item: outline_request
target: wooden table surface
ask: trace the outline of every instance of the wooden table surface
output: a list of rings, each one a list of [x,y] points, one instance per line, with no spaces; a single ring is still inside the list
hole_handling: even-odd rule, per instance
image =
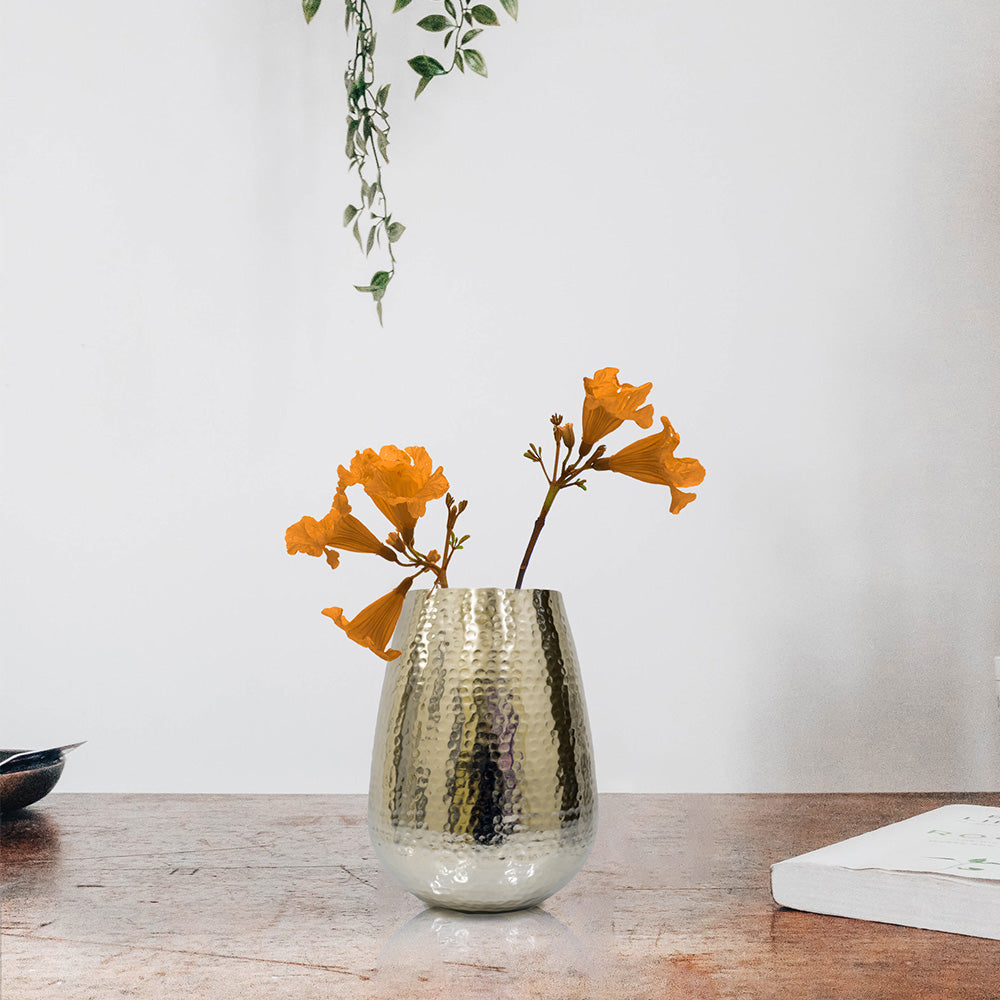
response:
[[[56,794],[2,824],[2,1000],[153,998],[213,1000],[298,1000],[521,997],[638,1000],[738,998],[742,1000],[1000,999],[1000,942],[791,911],[776,907],[769,896],[769,865],[778,860],[950,802],[1000,803],[990,794],[602,795],[599,839],[585,868],[568,886],[536,909],[508,915],[466,915],[428,909],[380,871],[367,837],[365,796],[240,796]]]

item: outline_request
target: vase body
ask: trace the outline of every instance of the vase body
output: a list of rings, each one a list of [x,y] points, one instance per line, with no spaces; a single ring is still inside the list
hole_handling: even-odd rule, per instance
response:
[[[379,861],[403,886],[430,905],[470,911],[506,911],[533,906],[566,884],[584,863],[596,835],[597,805],[592,746],[578,662],[560,594],[556,591],[446,588],[409,593],[392,644],[402,655],[387,664],[374,742],[369,800],[369,831]]]

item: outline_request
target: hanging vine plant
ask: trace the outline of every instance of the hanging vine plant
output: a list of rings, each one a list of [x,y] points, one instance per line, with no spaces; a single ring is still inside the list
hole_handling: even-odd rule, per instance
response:
[[[378,85],[375,64],[376,37],[369,0],[345,0],[345,29],[354,42],[344,76],[347,99],[347,125],[345,151],[351,171],[356,171],[360,184],[360,198],[344,208],[343,225],[349,228],[366,258],[377,248],[383,255],[382,267],[376,270],[367,284],[354,286],[360,292],[372,295],[381,325],[383,299],[396,271],[395,246],[407,228],[393,217],[383,183],[383,168],[388,162],[390,127],[388,107],[389,84]],[[435,78],[447,75],[457,68],[462,74],[467,69],[486,78],[487,72],[485,57],[474,44],[485,28],[499,25],[497,13],[490,5],[464,0],[443,0],[440,13],[428,14],[416,22],[419,29],[442,36],[443,61],[428,54],[416,55],[407,61],[418,77],[414,98],[418,97]],[[318,11],[323,0],[301,0],[307,24]],[[515,20],[518,13],[518,0],[500,0],[503,9]],[[411,5],[412,0],[395,0],[393,14]]]

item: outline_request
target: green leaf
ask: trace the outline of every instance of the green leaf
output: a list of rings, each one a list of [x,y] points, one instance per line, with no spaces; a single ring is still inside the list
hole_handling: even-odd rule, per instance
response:
[[[517,20],[518,14],[518,0],[501,0],[502,5],[506,11],[513,19]]]
[[[417,22],[417,27],[430,32],[440,32],[454,26],[452,20],[442,15],[437,14],[425,16]]]
[[[484,57],[480,52],[474,49],[465,49],[464,52],[465,59],[470,69],[484,77],[488,76]]]
[[[321,0],[302,0],[302,7],[306,22],[309,23],[318,10],[321,4]]]
[[[367,244],[365,251],[366,256],[370,253],[374,245],[376,233],[376,227],[373,226],[368,233]]]
[[[456,51],[454,58],[454,63],[463,74],[465,71],[465,66],[463,58],[461,51]]]
[[[450,29],[447,33],[444,38],[443,43],[443,47],[447,48],[454,33],[454,29]]]
[[[378,148],[385,162],[389,163],[388,148],[388,136],[386,132],[382,130],[377,130],[377,140]]]
[[[349,94],[349,99],[351,103],[356,105],[360,103],[360,100],[363,96],[368,85],[364,79],[359,79],[354,82]]]
[[[381,327],[383,324],[383,312],[381,299],[376,299],[376,309],[379,322]]]
[[[456,9],[452,0],[444,0],[444,6],[446,11],[453,19],[457,19],[457,13]]]
[[[476,4],[471,9],[471,14],[474,20],[479,23],[488,26],[494,26],[500,24],[497,16],[493,9],[483,4]]]
[[[461,45],[466,45],[476,37],[483,32],[483,28],[477,28],[466,31],[461,40]]]
[[[360,210],[356,207],[352,205],[348,205],[344,210],[343,217],[343,226],[347,226],[354,218]]]
[[[354,221],[352,232],[359,245],[359,249],[364,250],[360,233],[359,224],[359,218],[356,217]]]
[[[377,93],[376,100],[378,105],[384,108],[390,88],[391,84],[386,84],[381,87]]]
[[[394,243],[398,241],[405,231],[406,227],[402,224],[398,222],[392,222],[387,228],[387,235],[390,243]]]
[[[377,305],[379,317],[381,323],[381,310],[380,305],[385,293],[387,287],[392,277],[392,273],[385,271],[378,271],[373,276],[369,285],[362,286],[358,285],[353,286],[360,292],[372,294],[373,298]]]
[[[422,77],[418,83],[415,93],[414,99],[418,98],[423,91],[429,84],[432,78],[430,77]]]
[[[395,0],[393,11],[394,13],[399,11],[403,9],[409,5],[413,0]]]
[[[423,78],[428,79],[438,75],[443,75],[447,72],[442,64],[433,57],[425,55],[419,55],[408,60],[408,65]]]
[[[356,119],[352,119],[349,123],[347,132],[346,145],[346,154],[349,158],[353,156],[354,150],[354,142],[360,122]]]

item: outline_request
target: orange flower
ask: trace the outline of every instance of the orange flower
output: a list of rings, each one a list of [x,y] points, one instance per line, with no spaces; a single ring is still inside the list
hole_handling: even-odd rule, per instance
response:
[[[364,524],[350,513],[351,507],[344,493],[338,490],[328,514],[320,522],[308,516],[288,528],[285,537],[288,554],[303,553],[315,556],[326,554],[329,564],[336,569],[339,559],[335,550],[377,554],[395,562],[395,557],[391,550],[374,536]]]
[[[696,498],[696,494],[683,492],[677,487],[689,487],[701,484],[706,473],[700,462],[692,458],[674,458],[674,451],[679,443],[679,436],[666,417],[661,417],[663,430],[634,442],[610,457],[598,459],[594,464],[595,469],[617,472],[645,482],[669,486],[672,499],[670,511],[675,514]]]
[[[359,483],[378,508],[400,533],[405,541],[412,542],[414,529],[417,519],[425,514],[427,502],[444,496],[450,486],[440,466],[432,473],[432,460],[423,447],[409,447],[403,450],[388,444],[377,453],[372,449],[357,452],[348,470],[340,466],[338,492]]]
[[[638,387],[628,384],[620,384],[617,377],[619,368],[606,368],[595,372],[593,379],[584,377],[585,396],[583,412],[580,455],[585,455],[596,442],[619,427],[626,420],[633,420],[643,429],[651,427],[653,419],[653,405],[642,406],[652,386],[650,382]]]
[[[358,613],[352,621],[348,621],[339,607],[324,609],[322,613],[330,618],[354,641],[367,648],[386,661],[394,660],[400,655],[400,651],[386,648],[391,639],[402,610],[405,596],[410,588],[413,577],[405,579],[392,591],[378,599]]]

